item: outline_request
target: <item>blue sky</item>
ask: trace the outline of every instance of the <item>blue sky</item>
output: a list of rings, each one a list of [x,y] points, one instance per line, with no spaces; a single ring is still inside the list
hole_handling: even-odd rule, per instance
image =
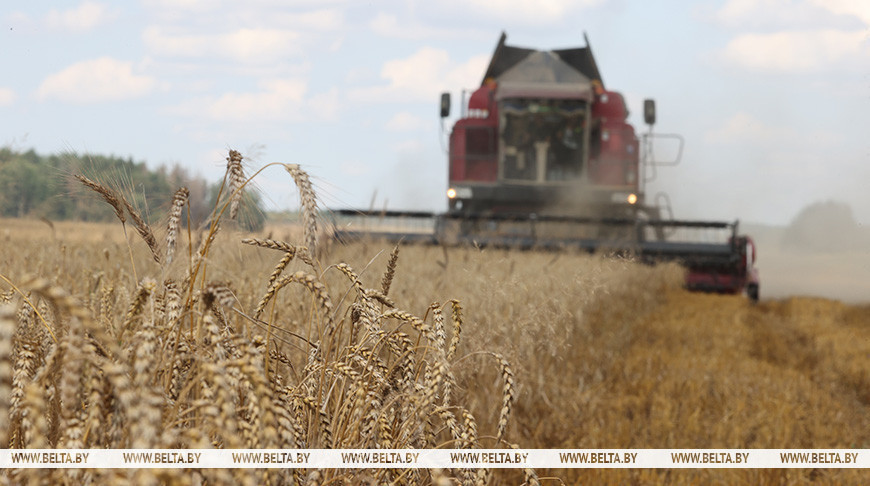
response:
[[[187,0],[146,0],[123,2],[18,2],[1,10],[0,144],[47,153],[70,151],[130,156],[154,166],[179,163],[213,180],[221,176],[228,147],[249,155],[249,169],[276,161],[302,164],[313,176],[325,207],[368,207],[374,197],[377,207],[444,210],[447,165],[437,105],[440,91],[451,90],[456,114],[461,89],[476,89],[502,29],[508,33],[508,44],[544,49],[583,46],[583,31],[588,34],[607,88],[624,92],[637,127],[644,97],[656,98],[659,117],[656,131],[682,134],[688,143],[680,166],[662,169],[647,191],[668,193],[677,217],[785,224],[810,202],[831,199],[850,203],[859,222],[870,225],[870,3],[864,0],[720,0],[716,1],[546,0],[472,0],[359,2],[347,0],[249,0],[242,2]],[[297,196],[288,177],[276,169],[257,181],[270,207],[295,207]]]

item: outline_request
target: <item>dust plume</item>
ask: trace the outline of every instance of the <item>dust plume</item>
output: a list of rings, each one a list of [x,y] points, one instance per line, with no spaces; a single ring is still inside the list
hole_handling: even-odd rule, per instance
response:
[[[850,205],[833,201],[815,202],[806,207],[785,227],[746,224],[742,226],[742,232],[752,236],[758,247],[757,265],[761,275],[761,288],[762,298],[783,298],[791,296],[814,296],[830,298],[852,303],[870,302],[870,229],[861,226],[855,220]]]

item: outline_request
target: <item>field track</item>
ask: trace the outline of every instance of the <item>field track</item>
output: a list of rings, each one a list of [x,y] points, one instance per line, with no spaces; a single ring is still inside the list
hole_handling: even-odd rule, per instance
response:
[[[570,441],[596,447],[668,448],[865,448],[870,447],[870,362],[870,307],[850,306],[832,300],[802,297],[763,302],[754,306],[741,297],[695,294],[675,290],[639,327],[626,353],[624,368],[595,395],[590,422],[599,426],[581,427]],[[637,481],[643,484],[695,484],[722,481],[726,484],[863,484],[867,474],[861,471],[818,470],[690,471],[564,471],[561,476],[615,484]]]

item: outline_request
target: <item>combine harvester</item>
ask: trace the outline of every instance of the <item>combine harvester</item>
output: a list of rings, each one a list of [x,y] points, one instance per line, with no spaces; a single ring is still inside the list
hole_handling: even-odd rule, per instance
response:
[[[341,242],[366,237],[413,243],[554,250],[572,248],[635,257],[646,263],[677,261],[687,268],[686,287],[692,290],[726,293],[745,293],[755,301],[760,294],[753,239],[738,233],[738,223],[662,219],[662,213],[671,214],[667,197],[662,192],[652,199],[661,205],[648,204],[644,185],[656,176],[656,166],[678,164],[682,150],[682,137],[652,133],[656,115],[654,100],[644,100],[644,118],[650,130],[639,138],[627,120],[628,111],[622,94],[605,89],[587,38],[587,47],[545,51],[508,46],[503,32],[480,87],[469,96],[463,116],[454,124],[449,143],[448,212],[440,214],[426,212],[338,210],[335,235]],[[669,138],[677,147],[675,159],[664,163],[652,160],[652,143],[654,138]],[[450,116],[450,94],[444,92],[441,99],[441,118]]]

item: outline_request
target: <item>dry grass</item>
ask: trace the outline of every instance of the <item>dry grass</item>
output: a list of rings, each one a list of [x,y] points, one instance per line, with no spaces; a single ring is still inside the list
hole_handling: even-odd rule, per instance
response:
[[[681,273],[674,265],[652,268],[596,256],[421,247],[394,248],[375,243],[334,246],[310,233],[319,227],[309,213],[296,234],[240,235],[214,222],[205,233],[174,231],[175,258],[166,238],[162,264],[154,261],[151,247],[139,240],[126,243],[122,228],[3,220],[0,268],[12,285],[0,282],[0,337],[0,370],[0,421],[9,447],[271,447],[403,448],[408,447],[639,448],[870,447],[870,333],[870,310],[821,299],[795,299],[751,305],[742,298],[687,293],[679,289]],[[860,474],[847,470],[737,470],[395,471],[270,471],[241,470],[9,470],[6,477],[15,483],[31,480],[62,484],[105,484],[118,481],[225,484],[357,484],[369,481],[403,484],[477,484],[554,483],[543,478],[558,476],[567,484],[823,484],[862,483]],[[295,181],[303,180],[297,165],[288,167]]]

